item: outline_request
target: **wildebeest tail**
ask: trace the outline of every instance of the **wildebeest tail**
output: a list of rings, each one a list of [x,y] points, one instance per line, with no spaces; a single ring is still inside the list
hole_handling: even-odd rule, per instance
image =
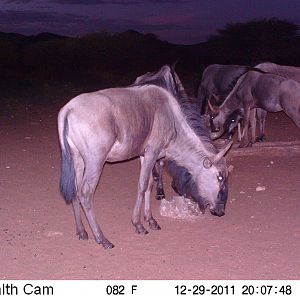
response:
[[[66,203],[69,204],[75,199],[76,195],[76,189],[75,182],[76,176],[74,166],[74,162],[71,151],[70,146],[67,139],[69,128],[68,119],[66,115],[63,120],[59,121],[59,129],[61,148],[61,167],[60,190],[64,198]]]

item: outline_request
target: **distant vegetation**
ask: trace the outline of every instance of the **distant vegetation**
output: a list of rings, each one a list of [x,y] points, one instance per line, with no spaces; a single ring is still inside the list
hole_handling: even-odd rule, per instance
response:
[[[16,97],[25,103],[29,101],[44,104],[51,101],[65,102],[71,97],[79,93],[109,87],[130,85],[137,76],[149,71],[155,70],[164,64],[177,62],[177,70],[190,94],[194,96],[201,77],[202,71],[208,65],[213,63],[254,65],[263,61],[271,61],[281,64],[300,66],[300,39],[297,25],[286,21],[274,19],[256,20],[246,23],[229,24],[223,29],[219,30],[217,35],[210,37],[207,42],[194,45],[174,45],[167,42],[161,41],[151,34],[142,34],[132,31],[116,34],[102,32],[75,38],[59,36],[49,33],[43,33],[36,36],[25,36],[18,34],[0,33],[0,100],[12,99]]]

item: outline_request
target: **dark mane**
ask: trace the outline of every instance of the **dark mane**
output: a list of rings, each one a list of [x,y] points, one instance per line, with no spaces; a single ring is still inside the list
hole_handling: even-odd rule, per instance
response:
[[[172,69],[169,65],[164,65],[159,71],[155,72],[149,72],[143,75],[139,76],[131,86],[134,86],[139,87],[137,86],[154,85],[160,87],[166,90],[174,96],[174,98],[178,100],[179,96],[179,92],[178,87],[175,80],[173,67]]]
[[[216,148],[211,139],[209,131],[207,126],[206,123],[205,115],[202,115],[199,106],[194,102],[189,101],[189,99],[185,100],[187,101],[179,101],[180,106],[183,113],[186,118],[187,122],[192,129],[195,133],[201,140],[205,146],[210,152],[215,153],[217,152]]]
[[[226,91],[220,95],[221,101],[222,104],[223,102],[229,94],[232,91],[240,77],[247,73],[249,71],[254,69],[256,68],[253,68],[249,66],[250,67],[247,67],[246,71],[243,72],[237,76],[234,77],[228,87]]]
[[[166,90],[174,96],[178,103],[180,107],[182,112],[186,119],[189,126],[201,140],[205,146],[210,152],[215,153],[217,152],[215,147],[212,141],[207,127],[205,123],[205,117],[201,113],[199,106],[187,96],[187,95],[178,76],[173,68],[165,64],[159,71],[155,72],[149,72],[137,78],[135,82],[132,86],[156,85]]]

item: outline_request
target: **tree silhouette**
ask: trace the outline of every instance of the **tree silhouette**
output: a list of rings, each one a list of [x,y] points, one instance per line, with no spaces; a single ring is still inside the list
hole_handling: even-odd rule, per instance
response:
[[[299,38],[298,34],[299,26],[286,20],[281,20],[274,18],[269,19],[255,20],[244,23],[231,23],[226,25],[224,29],[218,30],[218,34],[210,37],[208,41],[218,53],[222,53],[232,59],[232,58],[239,59],[247,58],[249,62],[254,64],[261,61],[271,60],[275,60],[283,55],[285,50],[289,48],[289,50],[295,41],[299,46]]]

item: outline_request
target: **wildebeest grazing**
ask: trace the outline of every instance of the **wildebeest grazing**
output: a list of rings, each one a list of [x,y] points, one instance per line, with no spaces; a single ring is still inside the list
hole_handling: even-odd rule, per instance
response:
[[[280,65],[273,63],[269,62],[265,62],[257,65],[252,69],[266,73],[270,73],[284,77],[288,79],[292,79],[300,83],[300,69],[299,67]],[[263,141],[265,134],[265,123],[266,119],[267,111],[257,108],[250,111],[250,120],[252,135],[251,143],[254,143],[256,141]],[[239,110],[232,113],[227,119],[224,124],[224,131],[228,136],[234,129],[238,123],[243,117],[240,110]],[[255,134],[256,126],[256,118],[259,123],[259,135],[256,139],[256,132]],[[214,106],[211,110],[218,114],[218,107]],[[212,113],[212,119],[215,117]],[[216,107],[216,110],[213,109]]]
[[[150,201],[150,194],[153,182],[152,170],[157,160],[165,157],[168,161],[173,161],[187,170],[196,193],[199,206],[203,211],[208,205],[212,213],[223,216],[227,199],[227,177],[228,173],[224,156],[229,146],[218,152],[214,146],[198,136],[178,103],[177,96],[179,90],[174,79],[174,73],[169,66],[163,66],[159,72],[161,78],[155,82],[142,82],[130,87],[106,89],[91,93],[82,94],[74,98],[61,109],[58,116],[58,127],[59,137],[62,153],[62,172],[60,182],[61,191],[66,203],[72,203],[76,222],[76,232],[80,239],[87,239],[88,235],[81,220],[80,205],[84,211],[97,243],[102,244],[104,248],[112,248],[113,244],[104,236],[96,220],[93,205],[94,193],[105,162],[115,162],[137,157],[141,157],[141,165],[136,202],[133,210],[132,221],[137,233],[143,234],[147,233],[141,221],[141,208],[144,200],[144,216],[151,229],[161,229],[152,215]]]
[[[253,68],[264,72],[273,74],[278,75],[284,77],[288,79],[292,79],[296,81],[300,84],[300,69],[299,67],[280,65],[273,63],[269,62],[265,62],[257,65]],[[250,120],[252,132],[252,144],[255,140],[255,131],[256,123],[255,113],[257,114],[257,119],[259,122],[259,135],[256,140],[261,141],[264,139],[265,125],[266,118],[267,112],[262,109],[256,109],[256,113],[251,111]],[[231,128],[234,129],[234,124],[231,124]],[[239,119],[243,117],[241,115],[236,118]],[[237,120],[235,123],[237,124]]]
[[[165,168],[172,177],[173,179],[172,186],[175,192],[186,197],[193,198],[194,194],[192,187],[188,184],[187,179],[191,177],[187,170],[177,165],[174,161],[171,162],[164,159],[158,161],[153,170],[153,177],[156,182],[156,199],[160,200],[166,197],[165,196],[163,181],[163,169]],[[177,89],[177,100],[185,115],[192,122],[189,122],[196,134],[208,143],[212,143],[205,122],[205,117],[201,115],[199,106],[196,104],[195,99],[190,98],[187,94],[180,79],[179,78],[176,72],[173,72],[174,68],[173,66],[171,69]],[[140,76],[136,79],[134,85],[142,83],[154,83],[161,86],[163,79],[162,72],[148,72]]]
[[[294,122],[300,129],[300,84],[294,80],[285,78],[277,75],[267,73],[263,73],[255,71],[249,71],[239,79],[233,90],[219,108],[219,114],[213,119],[213,124],[216,130],[215,137],[221,136],[223,132],[223,125],[230,114],[237,110],[240,110],[244,116],[245,125],[243,131],[244,131],[243,135],[242,146],[245,146],[249,143],[247,131],[250,114],[250,109],[255,107],[270,112],[284,111]]]
[[[208,100],[213,100],[215,105],[220,106],[234,86],[239,77],[244,74],[252,68],[250,66],[238,65],[228,65],[212,64],[207,67],[203,72],[201,82],[198,89],[198,93],[197,100],[199,104],[202,114],[207,114],[208,104]]]
[[[241,65],[229,65],[211,64],[203,71],[201,82],[199,86],[197,99],[202,113],[208,115],[211,129],[214,130],[212,121],[220,106],[234,87],[239,78],[247,72],[254,69],[252,67]],[[231,138],[236,127],[244,117],[240,113],[236,111],[229,116],[224,125],[224,137]],[[251,113],[250,121],[252,130],[252,139],[254,143],[255,137],[256,116],[259,122],[260,128],[259,136],[258,140],[262,140],[264,133],[264,127],[261,125],[265,123],[265,118],[266,114],[261,111],[257,111],[254,109]],[[241,135],[239,131],[239,140],[241,139]]]

